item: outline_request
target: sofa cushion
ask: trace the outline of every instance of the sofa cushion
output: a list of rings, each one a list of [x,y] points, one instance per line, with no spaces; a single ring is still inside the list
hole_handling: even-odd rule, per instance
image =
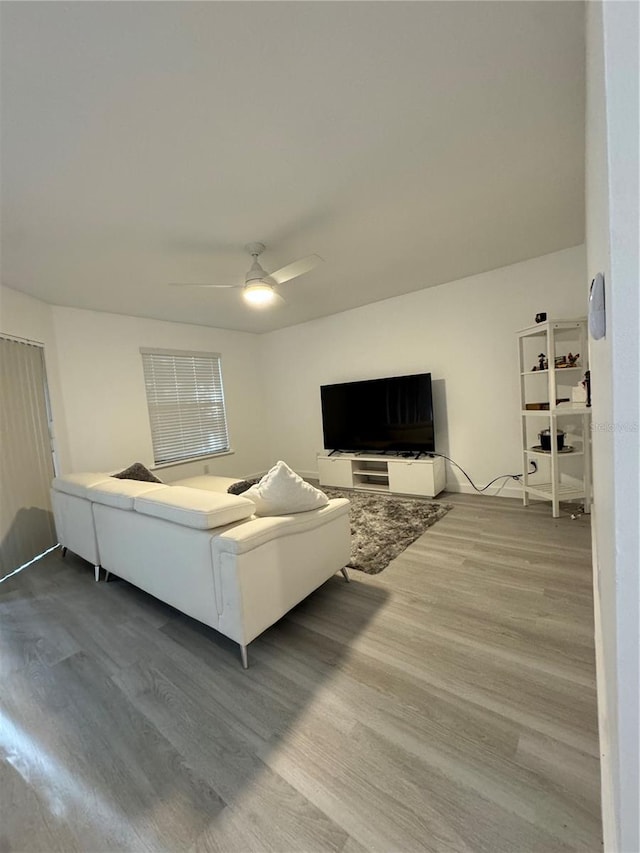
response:
[[[207,491],[226,493],[231,485],[237,482],[237,478],[231,478],[212,475],[201,475],[179,480],[171,483],[172,486],[186,486]]]
[[[180,486],[172,486],[134,498],[134,509],[138,512],[193,528],[202,529],[211,529],[252,517],[255,507],[253,502],[243,497],[234,496]]]
[[[114,478],[155,483],[160,484],[163,482],[158,478],[141,463],[136,461],[127,468],[120,472],[112,475]]]
[[[255,485],[243,492],[243,498],[252,500],[256,504],[255,514],[259,516],[270,516],[285,515],[312,510],[327,505],[329,500],[326,494],[307,483],[283,461],[278,461],[276,465]]]
[[[86,498],[88,489],[93,487],[98,484],[109,480],[111,476],[107,473],[89,472],[85,473],[69,474],[54,478],[52,484],[52,488],[57,491],[63,492],[77,497]]]
[[[170,489],[166,485],[158,483],[110,478],[110,479],[87,489],[87,497],[93,502],[125,510],[133,510],[135,498],[153,491]]]

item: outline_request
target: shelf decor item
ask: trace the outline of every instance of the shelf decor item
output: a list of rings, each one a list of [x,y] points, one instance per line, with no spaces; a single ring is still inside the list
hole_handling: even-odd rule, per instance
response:
[[[585,384],[582,382],[578,385],[572,387],[571,392],[571,401],[574,403],[581,403],[586,404],[587,400],[587,393]]]
[[[553,518],[560,516],[560,501],[581,500],[588,514],[591,500],[590,413],[588,394],[586,402],[576,400],[573,393],[577,371],[589,367],[584,356],[580,368],[577,363],[580,353],[586,353],[587,336],[586,319],[556,321],[546,319],[517,332],[519,352],[521,398],[520,402],[523,472],[522,476],[523,504],[528,507],[530,498],[551,501]],[[535,475],[529,474],[531,459],[541,460],[539,468]],[[526,369],[537,356],[538,364],[532,369]],[[534,435],[540,442],[533,444]],[[569,355],[557,355],[558,350]],[[542,347],[544,352],[535,353]]]
[[[525,404],[525,409],[529,411],[548,411],[550,408],[550,402],[534,402]],[[556,398],[556,405],[558,405],[565,402],[569,402],[571,398],[565,397],[561,398]]]
[[[591,385],[590,370],[586,370],[584,383],[586,391],[587,398],[586,405],[589,409],[591,406]]]
[[[551,429],[544,429],[539,434],[540,444],[541,450],[551,451]],[[564,445],[565,432],[557,428],[556,433],[557,451],[562,451]]]

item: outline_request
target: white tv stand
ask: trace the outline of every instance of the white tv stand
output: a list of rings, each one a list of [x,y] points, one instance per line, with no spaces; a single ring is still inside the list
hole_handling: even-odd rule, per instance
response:
[[[336,452],[330,456],[326,453],[318,454],[317,459],[320,485],[385,492],[387,493],[434,497],[445,488],[445,471],[444,460],[440,457],[429,457],[417,459],[398,456]]]

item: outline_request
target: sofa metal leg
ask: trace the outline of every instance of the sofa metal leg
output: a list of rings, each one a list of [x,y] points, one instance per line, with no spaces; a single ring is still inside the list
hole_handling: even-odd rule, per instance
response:
[[[105,583],[108,582],[110,575],[110,571],[106,570],[105,571],[105,580],[104,578]]]
[[[240,645],[242,663],[243,669],[248,669],[248,662],[247,645]]]
[[[346,567],[341,568],[341,572],[343,575],[346,582],[348,583],[350,582],[350,578]]]
[[[96,565],[94,566],[95,576],[95,581],[99,583],[100,577],[100,565]]]
[[[67,548],[66,546],[62,546],[61,551],[61,555],[63,558],[65,557],[67,552]]]

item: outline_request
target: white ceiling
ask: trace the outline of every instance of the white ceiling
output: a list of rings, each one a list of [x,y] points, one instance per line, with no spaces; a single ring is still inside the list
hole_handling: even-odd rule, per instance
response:
[[[2,2],[2,283],[56,304],[251,331],[270,330],[491,269],[583,242],[584,126],[584,8],[581,2]],[[249,263],[243,244],[259,240],[268,245],[261,259],[268,270],[315,251],[326,260],[318,269],[280,288],[287,304],[259,312],[244,305],[238,290],[170,289],[168,281],[241,282]]]

